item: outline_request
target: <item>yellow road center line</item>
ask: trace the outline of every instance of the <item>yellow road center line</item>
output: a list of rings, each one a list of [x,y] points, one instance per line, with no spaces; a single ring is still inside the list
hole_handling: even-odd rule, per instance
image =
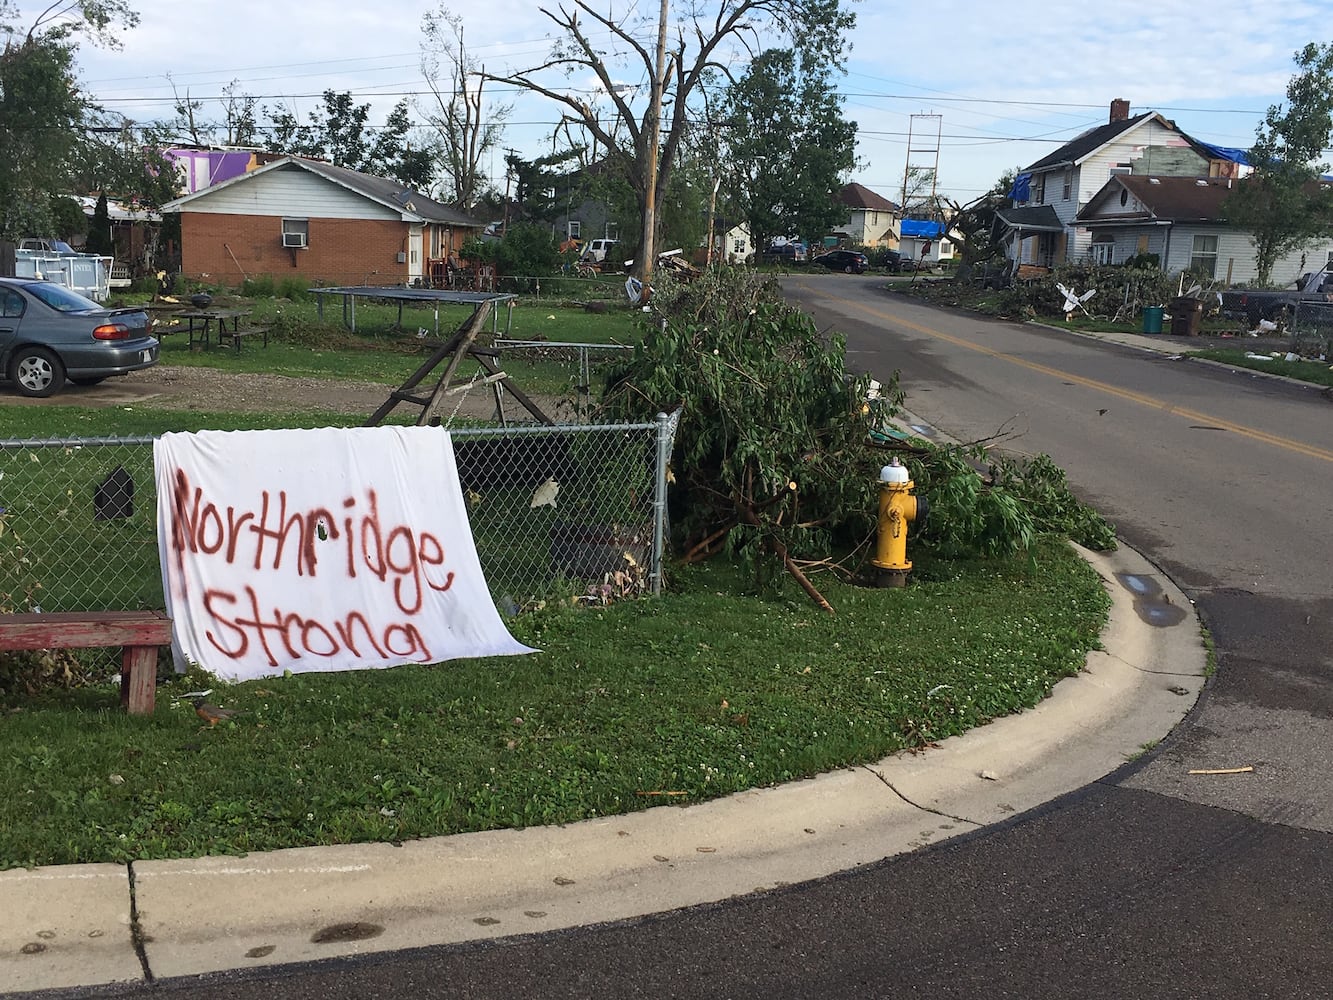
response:
[[[1333,451],[1266,432],[1185,407],[1179,406],[1153,396],[1081,376],[992,349],[868,306],[857,305],[862,309],[880,318],[923,334],[984,355],[1102,392],[1109,395],[1199,423],[1221,428],[1249,439],[1333,464]]]

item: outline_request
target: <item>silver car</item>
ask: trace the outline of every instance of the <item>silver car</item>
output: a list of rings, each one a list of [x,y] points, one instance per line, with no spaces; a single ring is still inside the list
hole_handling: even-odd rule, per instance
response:
[[[109,309],[62,285],[50,281],[20,278],[0,278],[0,370],[22,396],[47,397],[59,391],[67,380],[77,385],[94,385],[111,376],[122,375],[157,364],[160,343],[151,333],[151,320],[142,308]]]

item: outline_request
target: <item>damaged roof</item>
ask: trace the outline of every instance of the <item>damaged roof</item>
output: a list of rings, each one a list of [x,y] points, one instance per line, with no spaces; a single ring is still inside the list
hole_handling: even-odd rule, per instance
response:
[[[1041,170],[1067,163],[1078,163],[1123,134],[1130,131],[1150,119],[1157,118],[1164,125],[1174,128],[1173,124],[1155,112],[1150,111],[1124,120],[1105,123],[1082,134],[1026,168],[1025,172]]]

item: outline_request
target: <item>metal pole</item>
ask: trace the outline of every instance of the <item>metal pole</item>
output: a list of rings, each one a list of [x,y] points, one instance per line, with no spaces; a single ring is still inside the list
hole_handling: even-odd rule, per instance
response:
[[[658,412],[656,416],[656,452],[652,556],[650,566],[651,586],[654,596],[661,596],[664,576],[663,569],[667,514],[667,472],[670,459],[670,446],[671,438],[668,414]]]

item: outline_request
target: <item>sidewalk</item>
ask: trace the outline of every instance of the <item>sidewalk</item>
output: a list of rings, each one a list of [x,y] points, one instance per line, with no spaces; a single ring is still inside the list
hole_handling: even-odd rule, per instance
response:
[[[153,979],[532,933],[633,917],[770,889],[856,867],[1000,823],[1112,772],[1169,732],[1193,705],[1205,681],[1206,655],[1188,599],[1143,557],[1123,547],[1111,555],[1085,553],[1115,599],[1101,652],[1089,654],[1086,672],[1064,681],[1034,710],[1002,719],[928,750],[698,805],[667,807],[566,826],[462,835],[414,842],[287,850],[261,855],[0,872],[0,982],[17,991]]]

